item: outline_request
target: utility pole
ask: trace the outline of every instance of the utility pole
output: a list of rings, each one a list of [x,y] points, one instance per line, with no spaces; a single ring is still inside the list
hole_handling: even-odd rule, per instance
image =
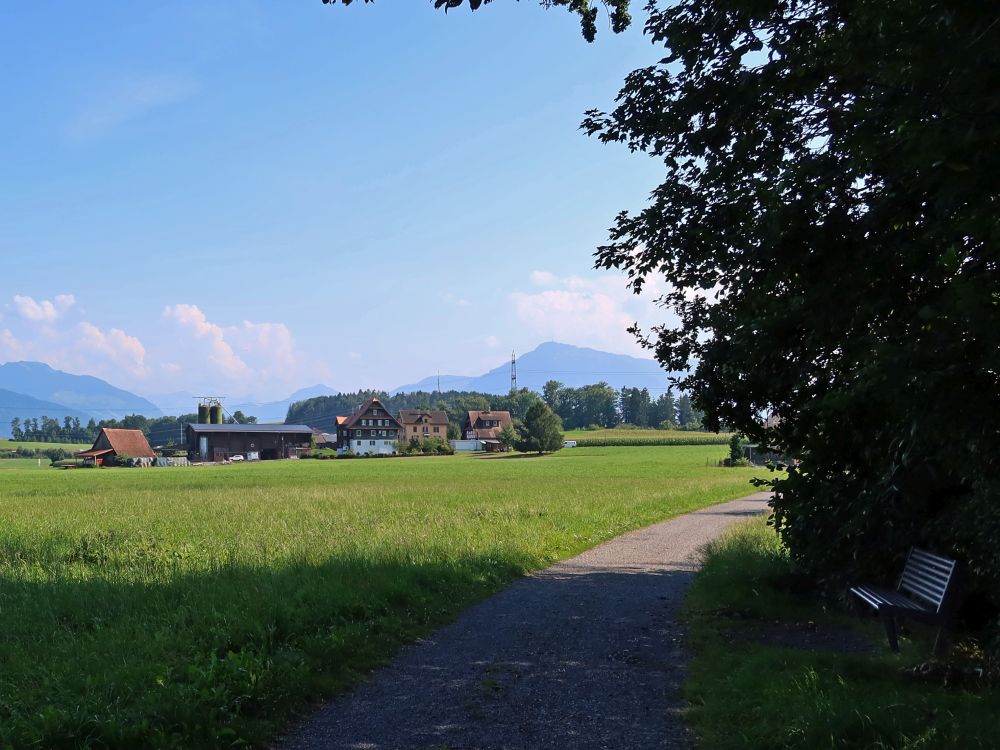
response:
[[[517,388],[516,359],[516,355],[514,351],[512,351],[511,368],[511,393],[516,392]]]
[[[441,391],[440,378],[440,370],[438,370],[437,373],[437,391],[440,396]]]

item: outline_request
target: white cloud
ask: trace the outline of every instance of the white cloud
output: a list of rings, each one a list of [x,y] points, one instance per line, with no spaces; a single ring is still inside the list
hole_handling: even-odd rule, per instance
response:
[[[74,139],[83,140],[99,137],[124,122],[138,118],[151,111],[187,99],[198,91],[197,83],[187,76],[172,74],[131,75],[100,87],[90,95],[90,101],[70,120],[67,133]]]
[[[500,342],[498,338],[493,335],[485,337],[487,338],[483,341],[488,348],[493,349],[499,348]]]
[[[442,300],[450,304],[461,307],[467,307],[471,306],[471,302],[468,300],[457,296],[451,292],[446,292],[441,296]]]
[[[53,323],[58,319],[71,307],[76,303],[73,295],[62,294],[56,296],[53,301],[45,300],[37,301],[29,296],[15,295],[13,299],[15,311],[23,318],[34,322],[45,323]]]
[[[228,378],[242,379],[251,375],[250,368],[237,354],[225,339],[225,333],[221,327],[208,321],[205,315],[196,305],[179,304],[174,306],[167,306],[164,310],[164,316],[175,319],[182,327],[190,329],[196,337],[208,341],[210,348],[207,360],[219,371]]]
[[[644,327],[663,320],[665,313],[653,303],[659,293],[648,285],[642,296],[635,295],[620,276],[598,275],[587,277],[574,275],[560,276],[548,271],[536,270],[530,274],[529,281],[537,290],[511,293],[510,298],[517,319],[539,337],[635,355],[645,355],[627,328],[636,323]]]
[[[300,370],[300,358],[293,335],[285,324],[269,322],[259,323],[246,320],[237,325],[224,326],[211,322],[198,306],[190,304],[178,304],[164,308],[163,315],[192,333],[199,346],[189,347],[191,355],[174,374],[184,373],[186,377],[221,386],[250,389],[294,382]]]
[[[10,329],[3,329],[0,333],[0,361],[9,361],[18,360],[24,357],[26,349],[14,335]]]
[[[77,326],[78,336],[75,340],[77,347],[87,354],[96,354],[104,357],[117,367],[123,367],[135,376],[142,377],[146,375],[145,348],[138,338],[128,335],[122,329],[113,328],[106,333],[91,323],[82,322]]]

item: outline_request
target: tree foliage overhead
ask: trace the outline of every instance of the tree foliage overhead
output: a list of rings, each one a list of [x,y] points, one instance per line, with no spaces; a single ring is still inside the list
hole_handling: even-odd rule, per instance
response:
[[[652,3],[645,32],[667,51],[661,62],[629,74],[613,112],[588,112],[585,131],[663,160],[667,174],[643,211],[620,214],[597,258],[598,267],[625,269],[636,292],[652,276],[666,277],[672,288],[662,300],[681,322],[649,331],[645,339],[667,371],[697,364],[680,385],[693,394],[710,428],[725,422],[751,439],[802,459],[776,487],[776,524],[797,557],[821,575],[890,569],[914,542],[957,555],[971,567],[975,584],[1000,601],[1000,510],[1000,455],[996,450],[1000,412],[1000,210],[1000,16],[996,4],[970,0],[684,0],[672,5]]]
[[[562,7],[579,16],[583,35],[589,42],[594,42],[597,32],[598,4],[605,8],[613,33],[621,33],[632,23],[629,8],[632,0],[538,0],[543,7]],[[446,11],[466,4],[474,12],[482,6],[489,4],[493,0],[432,0],[434,7]],[[322,0],[324,4],[336,4],[338,0]],[[353,0],[339,0],[342,5],[350,5]],[[375,0],[364,0],[366,4]]]

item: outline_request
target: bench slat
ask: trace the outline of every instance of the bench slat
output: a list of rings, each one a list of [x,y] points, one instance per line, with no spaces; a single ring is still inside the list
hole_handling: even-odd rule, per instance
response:
[[[918,585],[929,590],[942,592],[947,589],[948,584],[948,580],[942,580],[928,577],[918,572],[915,572],[910,569],[905,569],[901,577],[901,583],[908,582]]]
[[[871,606],[876,609],[887,606],[918,611],[927,611],[922,606],[894,590],[863,586],[851,588],[852,593],[863,599]]]
[[[935,555],[919,549],[914,549],[911,553],[908,561],[918,562],[928,567],[938,569],[949,574],[951,573],[955,566],[955,561]]]
[[[905,570],[911,570],[935,579],[948,580],[952,574],[953,568],[943,569],[937,566],[933,566],[920,559],[913,560],[911,559],[905,565]]]
[[[944,597],[944,591],[937,590],[926,587],[918,581],[917,582],[910,580],[908,582],[905,576],[900,585],[900,590],[905,591],[924,600],[936,610],[940,607]]]

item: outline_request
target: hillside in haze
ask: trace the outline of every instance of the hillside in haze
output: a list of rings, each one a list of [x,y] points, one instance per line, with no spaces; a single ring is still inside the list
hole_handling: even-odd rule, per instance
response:
[[[529,388],[540,392],[547,381],[556,380],[569,387],[578,387],[604,381],[616,389],[624,387],[648,388],[654,397],[667,388],[667,373],[654,361],[555,342],[547,342],[517,358],[517,382],[519,388]],[[504,394],[510,391],[510,362],[506,361],[484,374],[476,376],[441,375],[440,390],[472,391],[487,393]],[[438,376],[431,376],[417,382],[396,388],[390,393],[437,390]]]
[[[13,419],[17,418],[23,421],[27,419],[36,419],[40,421],[45,416],[62,422],[65,417],[78,418],[84,423],[91,418],[83,412],[77,411],[55,403],[34,398],[30,396],[0,388],[0,438],[7,438],[11,436],[10,424]]]
[[[122,389],[117,388],[96,377],[66,373],[39,362],[11,362],[0,365],[0,389],[31,397],[35,399],[64,407],[64,411],[73,409],[81,419],[118,419],[131,414],[139,414],[150,417],[162,416],[160,409],[148,400]],[[19,416],[41,417],[33,413]],[[55,418],[55,414],[46,414]]]

